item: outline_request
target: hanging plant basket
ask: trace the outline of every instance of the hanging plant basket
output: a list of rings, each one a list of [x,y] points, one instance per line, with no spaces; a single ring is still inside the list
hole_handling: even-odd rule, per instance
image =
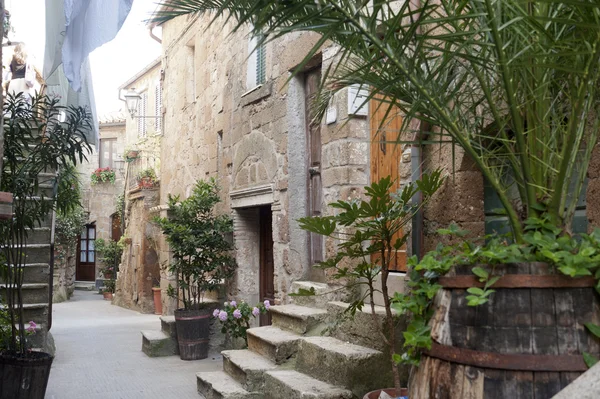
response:
[[[139,151],[137,150],[130,150],[125,153],[125,161],[127,162],[131,162],[138,158],[139,156]]]

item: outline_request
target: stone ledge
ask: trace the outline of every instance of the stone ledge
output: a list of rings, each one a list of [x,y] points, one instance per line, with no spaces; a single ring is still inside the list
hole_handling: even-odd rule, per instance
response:
[[[243,94],[241,98],[241,106],[244,107],[258,102],[267,97],[271,95],[272,83],[266,83],[261,85],[260,85],[253,89]]]

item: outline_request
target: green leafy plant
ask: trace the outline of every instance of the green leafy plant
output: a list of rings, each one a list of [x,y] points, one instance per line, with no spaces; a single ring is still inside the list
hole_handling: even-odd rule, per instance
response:
[[[116,172],[109,167],[103,168],[97,168],[91,175],[91,184],[94,185],[104,183],[109,183],[114,184],[116,180]]]
[[[41,95],[34,96],[28,101],[22,94],[16,95],[9,94],[4,103],[4,158],[0,191],[13,193],[13,219],[0,222],[0,247],[4,256],[2,271],[6,305],[11,328],[8,350],[23,353],[27,351],[25,320],[23,320],[23,284],[24,266],[27,262],[25,253],[29,232],[41,223],[56,208],[68,209],[65,203],[57,204],[55,197],[46,197],[40,187],[40,182],[49,172],[66,170],[69,166],[83,161],[91,149],[84,135],[92,130],[90,113],[82,108],[63,108],[58,105],[58,100]],[[66,115],[65,122],[59,122],[61,112]]]
[[[212,13],[213,21],[235,20],[234,31],[251,26],[252,34],[263,41],[272,41],[290,33],[313,32],[321,35],[295,70],[298,74],[327,41],[339,46],[334,65],[324,71],[319,110],[323,115],[332,96],[353,84],[369,88],[367,99],[378,98],[386,116],[381,123],[399,111],[403,114],[402,132],[409,131],[417,120],[440,128],[429,134],[429,141],[455,142],[471,158],[499,197],[516,241],[523,242],[523,220],[540,215],[540,208],[545,209],[554,225],[568,233],[600,128],[600,19],[600,4],[590,1],[452,0],[411,2],[336,0],[302,0],[280,1],[256,0],[169,0],[153,17],[153,21],[163,22],[181,15],[193,13]]]
[[[419,364],[420,350],[431,348],[431,339],[428,324],[433,312],[434,297],[441,287],[436,280],[447,273],[453,266],[485,264],[487,268],[478,266],[471,269],[484,285],[484,289],[475,287],[468,289],[469,294],[467,298],[469,306],[477,306],[486,303],[494,292],[493,285],[501,276],[494,276],[494,265],[528,262],[540,262],[548,264],[557,271],[572,277],[583,276],[593,276],[598,280],[600,276],[600,229],[596,229],[590,235],[582,234],[576,238],[567,238],[553,225],[547,223],[548,217],[544,216],[540,218],[530,218],[525,222],[528,227],[524,235],[524,244],[512,242],[508,238],[495,236],[483,237],[478,240],[464,241],[454,245],[439,245],[435,250],[428,253],[420,260],[413,256],[409,260],[409,290],[406,294],[395,293],[392,306],[398,312],[409,316],[410,323],[408,329],[409,334],[405,333],[404,353],[396,359],[409,364]],[[437,233],[464,236],[466,232],[453,225],[446,229],[441,229]],[[596,331],[587,323],[588,329],[592,334]],[[585,354],[587,363],[593,357],[589,354]],[[596,283],[596,291],[600,292],[600,283]]]
[[[128,149],[124,151],[123,157],[126,162],[130,163],[139,158],[139,151],[134,149]]]
[[[368,297],[375,328],[377,328],[381,339],[390,350],[391,355],[390,362],[394,378],[395,389],[400,390],[400,376],[394,351],[396,346],[396,321],[391,308],[392,301],[388,289],[387,282],[390,270],[396,266],[397,258],[395,253],[403,247],[409,236],[401,232],[416,213],[431,197],[443,183],[440,170],[427,175],[423,175],[422,179],[406,185],[397,193],[391,192],[394,183],[389,176],[364,188],[366,198],[347,201],[338,201],[329,205],[339,212],[333,216],[299,218],[300,227],[308,231],[336,239],[339,243],[336,256],[318,264],[316,267],[333,270],[333,277],[350,281],[350,285],[366,285],[367,289],[361,297],[350,304],[348,311],[352,314],[363,307]],[[385,325],[380,325],[376,313],[374,296],[376,292],[382,292],[386,314]],[[411,201],[418,192],[422,195],[423,201],[419,203]],[[354,264],[341,263],[345,259],[353,260]],[[381,282],[375,283],[379,276]]]
[[[139,187],[143,188],[147,188],[154,187],[157,181],[157,176],[155,170],[152,168],[148,168],[139,172],[136,177]]]
[[[97,239],[95,242],[95,250],[99,256],[99,259],[106,265],[101,270],[101,271],[105,277],[112,276],[108,279],[114,279],[118,270],[118,266],[121,260],[124,246],[119,242],[111,240]]]
[[[232,255],[233,244],[224,237],[233,231],[233,221],[228,215],[216,215],[214,208],[220,202],[217,186],[214,178],[207,181],[199,180],[189,198],[181,201],[179,196],[169,196],[168,200],[169,210],[169,217],[163,218],[158,217],[154,219],[166,237],[173,255],[173,259],[169,266],[169,271],[177,276],[178,284],[176,288],[169,286],[167,294],[181,301],[186,310],[202,306],[204,296],[206,292],[215,290],[224,280],[232,277],[236,267],[235,259]]]
[[[103,281],[104,286],[102,292],[105,293],[114,293],[115,291],[116,283],[114,279],[108,279]]]
[[[267,300],[252,307],[247,303],[242,301],[238,304],[234,299],[230,302],[225,302],[222,309],[215,309],[213,312],[213,317],[217,319],[222,324],[221,332],[234,339],[239,338],[244,339],[246,347],[248,346],[246,330],[250,328],[250,320],[255,318],[267,312],[270,306],[270,302]]]

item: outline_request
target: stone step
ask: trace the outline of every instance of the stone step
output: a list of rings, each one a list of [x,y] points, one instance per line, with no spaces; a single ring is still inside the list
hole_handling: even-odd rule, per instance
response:
[[[248,349],[267,358],[277,364],[282,364],[296,353],[300,339],[300,336],[294,333],[280,329],[274,326],[266,326],[253,328],[247,330],[248,344]]]
[[[264,399],[305,399],[309,398],[320,399],[353,399],[354,395],[351,391],[326,383],[294,370],[274,370],[265,372],[265,386],[264,390],[265,394]]]
[[[293,304],[322,309],[326,309],[329,302],[334,301],[352,301],[350,291],[343,289],[340,289],[344,286],[310,281],[296,281],[292,283],[290,291],[292,293],[298,293],[301,291],[312,291],[316,295],[304,296],[292,296],[290,297]]]
[[[142,337],[142,350],[148,357],[156,357],[176,355],[177,353],[177,342],[173,340],[170,336],[161,331],[145,330],[141,331]]]
[[[32,320],[37,324],[46,324],[48,321],[48,303],[32,303],[28,304],[23,304],[23,316],[25,321],[28,322]],[[4,308],[7,306],[1,303],[0,308]]]
[[[161,331],[162,331],[169,336],[176,340],[177,340],[177,334],[175,321],[175,317],[173,316],[162,316],[160,317],[161,325]]]
[[[247,390],[253,392],[259,392],[263,390],[264,384],[264,372],[278,367],[274,363],[262,356],[249,350],[227,350],[221,352],[223,359],[223,368],[226,373],[231,376],[243,386]]]
[[[22,269],[24,281],[28,283],[48,283],[49,279],[50,267],[48,263],[30,263],[28,264],[24,264]],[[0,278],[0,284],[2,281]]]
[[[260,399],[264,397],[261,394],[249,392],[243,388],[241,384],[223,371],[217,371],[215,372],[201,372],[196,374],[197,378],[197,388],[199,393],[204,396],[205,399]]]
[[[29,264],[36,263],[45,263],[49,264],[51,256],[51,247],[49,243],[37,244],[31,243],[24,246],[23,251],[25,255],[24,262]]]
[[[49,291],[47,283],[35,283],[31,284],[23,284],[22,287],[23,303],[43,303],[49,301]],[[5,297],[6,288],[6,284],[0,284],[0,296]]]
[[[360,397],[369,391],[393,385],[390,360],[380,351],[342,341],[332,337],[319,337],[306,337],[301,340],[296,359],[296,370],[318,379],[335,385],[347,387],[355,394]]]
[[[285,305],[271,306],[269,310],[271,311],[273,325],[285,330],[288,330],[300,334],[304,334],[315,327],[325,319],[328,314],[326,310],[296,305],[292,304],[293,305]]]
[[[94,282],[80,281],[76,281],[74,284],[74,289],[77,290],[88,291],[92,291],[96,290],[96,283]]]
[[[27,241],[32,244],[37,243],[41,243],[45,244],[50,243],[51,239],[51,227],[37,227],[32,230],[28,230],[28,236]]]

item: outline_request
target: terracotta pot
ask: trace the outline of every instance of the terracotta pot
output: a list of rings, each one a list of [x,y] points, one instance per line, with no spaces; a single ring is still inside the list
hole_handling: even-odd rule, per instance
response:
[[[152,287],[154,303],[155,310],[155,314],[160,315],[162,315],[162,309],[161,292],[161,288],[159,287]]]
[[[104,272],[103,274],[104,278],[109,280],[112,279],[113,275],[113,273],[111,272]]]
[[[113,293],[111,292],[103,292],[103,298],[106,300],[112,300],[113,298]]]
[[[396,398],[395,393],[395,388],[390,388],[388,389],[382,389],[374,391],[368,392],[368,393],[364,395],[363,399],[378,399],[381,392],[383,391],[385,392],[394,398]],[[404,399],[404,398],[408,399],[408,389],[406,388],[401,388],[400,398]]]

